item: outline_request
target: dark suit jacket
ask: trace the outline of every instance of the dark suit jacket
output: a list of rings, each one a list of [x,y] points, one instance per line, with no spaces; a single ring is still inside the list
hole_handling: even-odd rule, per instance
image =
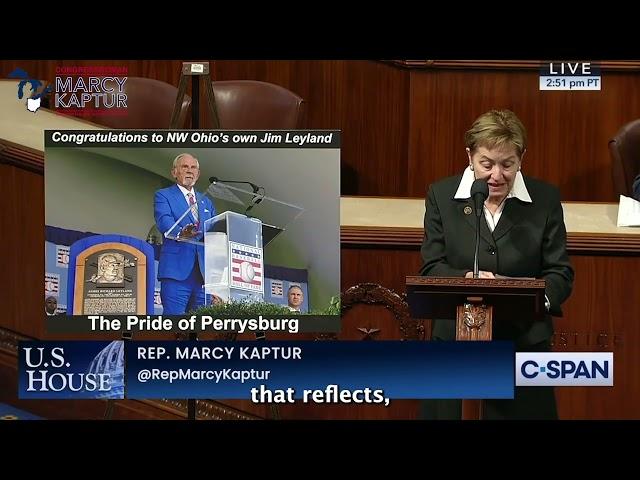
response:
[[[516,198],[507,199],[500,219],[493,233],[489,230],[484,215],[481,216],[481,234],[479,252],[479,269],[510,277],[530,277],[543,278],[546,282],[546,294],[550,301],[552,314],[562,316],[560,306],[571,293],[574,274],[566,249],[566,232],[559,192],[555,187],[535,179],[523,177],[533,203],[523,202]],[[473,268],[475,242],[475,213],[465,214],[465,207],[473,207],[471,200],[458,200],[453,198],[456,192],[462,175],[447,178],[431,185],[426,199],[425,236],[421,251],[424,263],[420,274],[428,276],[461,277]],[[513,339],[517,346],[533,345],[549,339],[553,333],[552,321],[549,315],[543,322],[510,318],[509,325],[494,324],[494,339]],[[448,320],[435,320],[433,328],[433,337],[445,340],[455,340],[455,322]]]

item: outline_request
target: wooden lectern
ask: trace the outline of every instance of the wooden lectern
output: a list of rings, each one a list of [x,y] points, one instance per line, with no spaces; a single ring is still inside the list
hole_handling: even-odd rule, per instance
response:
[[[536,279],[491,279],[447,277],[408,276],[406,280],[407,298],[412,318],[456,320],[456,341],[492,341],[493,322],[509,322],[510,320],[528,318],[532,320],[542,319],[545,315],[545,281]],[[462,419],[482,419],[482,400],[462,400]]]

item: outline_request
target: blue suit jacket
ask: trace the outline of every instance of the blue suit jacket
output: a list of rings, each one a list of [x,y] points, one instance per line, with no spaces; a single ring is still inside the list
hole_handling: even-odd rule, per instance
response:
[[[201,272],[204,276],[204,247],[193,243],[177,241],[164,237],[159,263],[158,274],[158,280],[167,279],[184,280],[189,276],[192,270],[197,256]],[[187,209],[188,205],[183,195],[177,184],[157,191],[154,198],[154,214],[157,227],[163,236],[173,225]],[[203,222],[217,215],[212,201],[206,195],[196,192],[199,220],[199,230],[202,230]],[[196,223],[190,212],[180,223],[181,228],[191,223]],[[202,234],[194,240],[203,241]]]

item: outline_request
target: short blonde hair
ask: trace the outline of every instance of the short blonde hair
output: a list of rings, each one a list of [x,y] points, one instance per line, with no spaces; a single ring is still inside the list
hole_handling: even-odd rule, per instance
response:
[[[479,147],[482,146],[489,149],[506,145],[513,145],[516,149],[518,156],[521,157],[526,148],[527,140],[527,136],[525,127],[516,115],[512,111],[506,110],[492,110],[483,114],[477,118],[471,127],[465,134],[464,140],[466,147],[470,149],[472,153]]]

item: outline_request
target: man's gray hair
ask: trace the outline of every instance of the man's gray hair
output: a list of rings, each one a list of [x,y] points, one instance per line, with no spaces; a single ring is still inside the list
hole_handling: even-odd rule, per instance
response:
[[[197,158],[191,154],[187,153],[182,153],[175,157],[174,161],[173,159],[173,164],[172,169],[176,169],[178,165],[178,162],[184,157],[189,156],[193,158],[196,162],[197,167],[199,168],[199,162]]]

